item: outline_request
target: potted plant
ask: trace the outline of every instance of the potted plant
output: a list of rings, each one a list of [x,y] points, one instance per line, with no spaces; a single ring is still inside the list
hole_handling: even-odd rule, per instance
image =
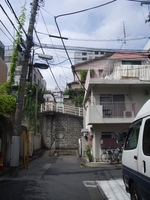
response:
[[[91,162],[93,157],[91,153],[91,147],[88,143],[88,145],[86,145],[85,150],[86,157],[87,157],[89,162]]]

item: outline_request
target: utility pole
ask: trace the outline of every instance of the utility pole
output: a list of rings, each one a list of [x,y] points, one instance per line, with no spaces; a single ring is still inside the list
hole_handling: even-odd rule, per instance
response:
[[[20,82],[18,92],[18,96],[16,108],[13,133],[12,139],[11,150],[11,160],[10,165],[12,168],[12,176],[15,176],[15,172],[17,168],[15,168],[19,166],[19,155],[21,138],[22,128],[21,123],[22,125],[23,106],[25,90],[27,74],[29,61],[30,57],[31,49],[33,45],[33,33],[36,14],[38,7],[38,1],[40,0],[33,0],[32,4],[31,15],[30,17],[28,31],[26,37],[26,43],[25,41],[26,46],[24,54],[24,57],[22,69],[22,73],[20,78]]]

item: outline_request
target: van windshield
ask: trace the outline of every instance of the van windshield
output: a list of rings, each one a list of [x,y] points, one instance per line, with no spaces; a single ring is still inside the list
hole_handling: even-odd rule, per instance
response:
[[[128,150],[135,149],[137,146],[139,134],[139,132],[141,124],[141,120],[131,125],[131,127],[130,127],[128,132],[127,137],[125,144],[124,150]]]

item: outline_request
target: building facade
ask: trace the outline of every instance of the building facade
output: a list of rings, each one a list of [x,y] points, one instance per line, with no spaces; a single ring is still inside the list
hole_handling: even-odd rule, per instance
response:
[[[8,72],[7,66],[4,61],[4,46],[2,42],[0,40],[0,84],[1,84],[7,81],[7,70]]]
[[[91,60],[96,59],[94,58],[98,58],[105,55],[105,51],[76,51],[74,54],[74,64],[76,64]]]
[[[110,57],[108,61],[109,65],[106,65],[103,70],[102,74],[106,75],[99,78],[94,78],[90,77],[90,69],[86,79],[85,86],[86,90],[84,100],[84,113],[83,132],[84,136],[92,135],[92,150],[94,161],[100,161],[100,157],[104,149],[109,147],[114,148],[117,146],[115,133],[121,131],[125,133],[127,129],[133,120],[139,110],[142,106],[150,97],[150,65],[146,55],[139,54],[122,52],[120,53],[115,53]]]
[[[44,80],[42,75],[39,69],[31,66],[29,66],[28,69],[28,73],[26,79],[29,80],[29,67],[32,67],[30,80],[32,83],[36,83],[40,89],[41,88],[44,92],[46,89],[46,81]],[[15,73],[15,84],[14,84],[15,86],[19,85],[22,68],[23,56],[20,52],[19,55],[19,56],[17,65]],[[11,46],[9,46],[5,48],[5,54],[4,58],[5,62],[6,63],[8,67],[7,80],[9,80],[9,75],[10,65],[13,49],[13,47]]]
[[[85,61],[74,65],[72,67],[74,81],[67,84],[70,89],[81,88],[84,86],[85,82],[85,80],[82,80],[81,75],[81,71],[86,70],[88,71],[88,69],[93,70],[92,77],[94,78],[98,78],[106,76],[106,72],[107,71],[102,70],[106,67],[104,66],[109,66],[109,57],[114,53],[109,52],[108,54],[107,52],[105,53],[99,57],[93,58],[95,59]],[[109,70],[107,73],[110,73]]]

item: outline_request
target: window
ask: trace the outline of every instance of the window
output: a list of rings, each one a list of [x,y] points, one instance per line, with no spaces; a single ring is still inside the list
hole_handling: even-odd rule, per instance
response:
[[[98,69],[99,75],[100,76],[101,76],[103,71],[101,68],[99,71]]]
[[[123,149],[127,150],[131,150],[136,148],[137,146],[138,141],[139,133],[141,122],[141,120],[135,123],[131,126],[127,135],[126,143],[125,144],[125,148]]]
[[[141,65],[141,61],[137,61],[129,60],[122,60],[122,65]]]
[[[123,117],[124,112],[125,108],[125,96],[122,94],[101,94],[100,97],[100,105],[104,106],[103,107],[103,115],[104,119],[106,117]]]
[[[18,74],[18,76],[21,75],[21,71],[15,71],[15,75],[17,76]]]
[[[11,62],[11,56],[5,56],[4,60],[6,61],[4,62]]]
[[[85,57],[83,57],[82,60],[85,61],[88,59]]]
[[[143,138],[143,152],[146,156],[150,156],[150,119],[148,119],[145,124]]]
[[[111,138],[111,134],[113,133],[102,133],[101,138]]]
[[[81,54],[84,56],[88,55],[87,54],[86,52]]]
[[[36,84],[36,75],[34,73],[34,81]]]

